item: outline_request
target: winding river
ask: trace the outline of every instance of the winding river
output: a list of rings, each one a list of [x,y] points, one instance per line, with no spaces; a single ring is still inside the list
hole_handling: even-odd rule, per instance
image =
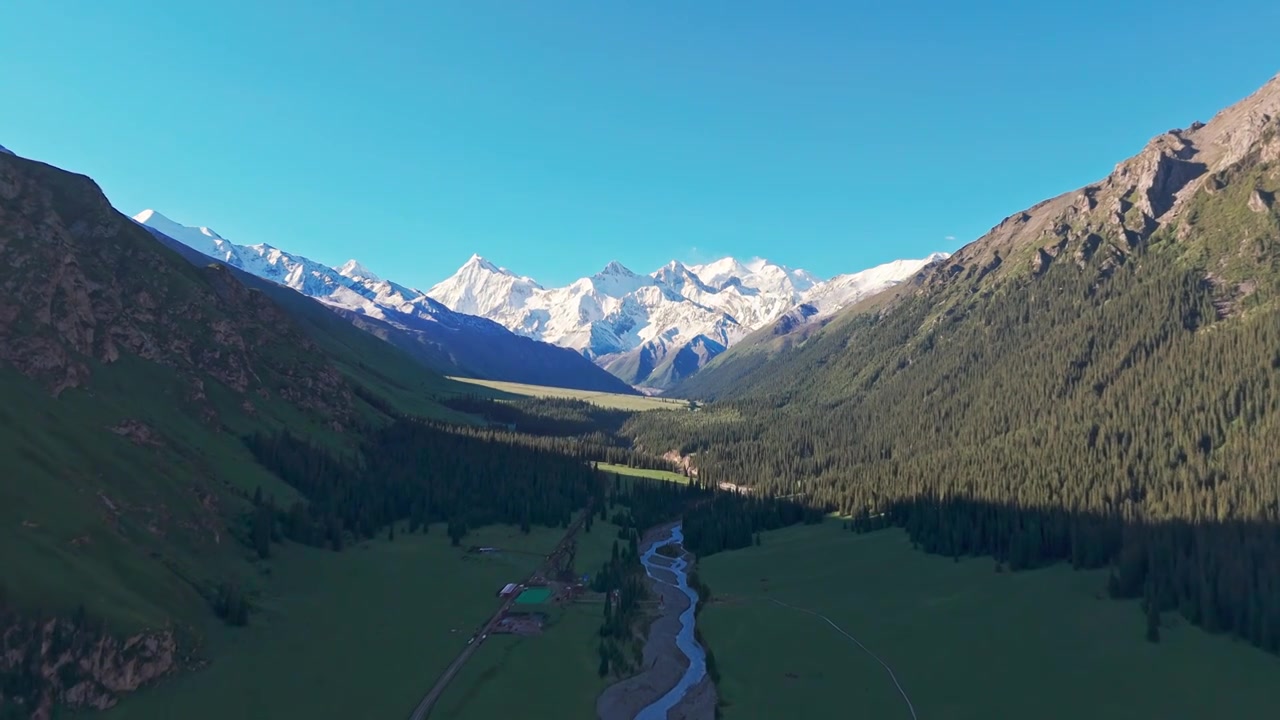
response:
[[[669,711],[683,699],[686,693],[703,679],[706,673],[705,656],[703,649],[694,637],[695,613],[698,597],[696,591],[688,585],[687,562],[683,557],[674,559],[659,556],[657,552],[660,548],[669,545],[683,545],[682,525],[678,524],[671,528],[669,537],[653,544],[641,557],[641,561],[649,577],[668,585],[673,585],[661,576],[655,574],[655,570],[668,572],[675,576],[675,585],[689,600],[689,606],[679,615],[680,627],[676,639],[676,645],[689,660],[689,666],[675,686],[655,702],[644,708],[635,716],[637,720],[666,720]],[[661,562],[654,560],[659,557],[663,558]]]

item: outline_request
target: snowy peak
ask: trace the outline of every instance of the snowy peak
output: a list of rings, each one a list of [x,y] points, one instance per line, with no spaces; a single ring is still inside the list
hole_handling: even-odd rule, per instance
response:
[[[602,270],[589,278],[577,282],[586,284],[581,286],[584,290],[588,287],[603,296],[614,298],[622,298],[642,287],[648,286],[653,284],[650,278],[635,273],[615,260],[606,265]],[[580,287],[575,283],[572,287]]]
[[[705,293],[714,293],[715,289],[709,286],[696,274],[688,267],[676,260],[673,260],[650,275],[661,284],[681,295],[688,297],[688,289]]]
[[[350,279],[358,281],[379,282],[381,279],[362,265],[356,259],[351,259],[336,269],[339,274]]]
[[[197,234],[205,238],[216,240],[224,240],[221,236],[210,228],[206,227],[188,227],[175,222],[153,209],[147,209],[133,217],[134,221],[155,229],[175,239],[184,240],[177,235],[192,235]]]
[[[473,254],[470,258],[459,270],[460,273],[466,271],[490,273],[515,277],[515,274],[504,268],[498,266],[494,264],[477,254]]]
[[[607,277],[611,276],[626,277],[637,277],[636,273],[627,268],[619,262],[615,260],[609,263],[598,273],[593,277]]]
[[[946,260],[951,254],[944,252],[935,252],[922,259],[908,259],[892,261],[860,272],[837,276],[826,282],[815,285],[803,294],[803,302],[816,308],[818,316],[827,316],[864,298],[878,293],[912,277],[928,266]]]
[[[427,296],[456,311],[479,315],[501,324],[516,333],[576,350],[633,385],[663,386],[697,369],[722,349],[805,304],[798,321],[821,312],[828,313],[914,275],[925,265],[947,255],[943,252],[922,260],[905,260],[824,282],[810,273],[756,257],[745,262],[728,256],[704,265],[688,266],[675,259],[648,275],[638,275],[615,260],[600,271],[558,288],[544,288],[528,277],[519,277],[475,255],[449,278],[427,291]],[[664,358],[681,358],[676,371]]]
[[[477,254],[473,254],[453,275],[429,289],[426,296],[457,312],[480,316],[499,322],[517,333],[521,333],[505,319],[513,307],[519,307],[534,292],[543,288],[530,278],[519,276],[486,260]]]
[[[742,278],[751,274],[750,270],[743,264],[733,257],[726,257],[704,265],[696,265],[691,268],[706,283],[714,287],[721,287],[736,277],[740,283]]]
[[[805,270],[795,270],[762,258],[754,258],[744,263],[732,257],[726,257],[714,262],[690,267],[706,284],[716,288],[735,286],[770,293],[788,293],[796,295],[816,285],[820,280]]]

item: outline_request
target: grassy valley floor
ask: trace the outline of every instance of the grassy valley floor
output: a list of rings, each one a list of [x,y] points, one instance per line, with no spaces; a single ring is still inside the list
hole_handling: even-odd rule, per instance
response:
[[[684,409],[690,406],[687,400],[639,395],[629,395],[597,391],[583,390],[460,377],[450,377],[451,380],[502,392],[517,397],[535,397],[568,399],[585,401],[606,409],[641,411],[664,409]]]
[[[635,477],[667,481],[686,485],[690,480],[687,476],[673,471],[632,467],[607,463],[596,463],[597,469],[603,472],[616,474],[631,477]]]
[[[257,611],[246,629],[210,625],[206,656],[213,660],[207,667],[169,678],[130,697],[106,714],[83,714],[108,720],[148,720],[179,717],[194,720],[233,718],[405,718],[474,632],[497,608],[496,591],[506,582],[524,580],[563,535],[563,529],[535,527],[527,537],[511,526],[493,526],[470,532],[457,549],[450,546],[443,525],[435,525],[427,536],[398,534],[392,542],[384,538],[356,545],[337,553],[294,545],[276,546]],[[510,552],[483,554],[466,552],[469,545],[494,546]]]
[[[900,529],[861,535],[842,530],[839,521],[766,533],[761,546],[714,555],[699,562],[699,574],[712,587],[713,599],[698,621],[719,664],[725,718],[831,717],[847,714],[872,718],[912,718],[888,673],[859,647],[818,617],[775,604],[776,600],[825,615],[891,666],[921,717],[954,720],[1025,717],[1048,719],[1272,717],[1280,713],[1280,697],[1274,692],[1280,659],[1224,636],[1212,636],[1167,613],[1158,645],[1144,640],[1145,620],[1136,602],[1118,602],[1105,597],[1105,572],[1075,572],[1068,565],[1020,573],[996,573],[991,558],[953,560],[916,551]]]

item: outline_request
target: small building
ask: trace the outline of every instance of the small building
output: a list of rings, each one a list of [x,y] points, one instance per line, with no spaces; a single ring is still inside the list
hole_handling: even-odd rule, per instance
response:
[[[506,597],[512,594],[519,586],[515,583],[508,583],[499,591],[498,596],[501,597]]]

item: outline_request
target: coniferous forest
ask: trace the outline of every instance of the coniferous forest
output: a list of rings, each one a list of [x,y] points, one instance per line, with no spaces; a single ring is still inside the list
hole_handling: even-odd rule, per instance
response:
[[[295,488],[307,499],[274,513],[286,537],[301,543],[341,549],[347,538],[370,538],[386,524],[407,519],[411,533],[426,529],[431,522],[447,521],[450,538],[456,545],[471,527],[500,522],[519,525],[527,531],[532,524],[567,527],[574,512],[602,493],[602,477],[584,460],[549,449],[500,440],[489,433],[446,430],[426,423],[404,419],[367,432],[358,452],[342,457],[283,431],[249,436],[245,442],[261,463]]]

